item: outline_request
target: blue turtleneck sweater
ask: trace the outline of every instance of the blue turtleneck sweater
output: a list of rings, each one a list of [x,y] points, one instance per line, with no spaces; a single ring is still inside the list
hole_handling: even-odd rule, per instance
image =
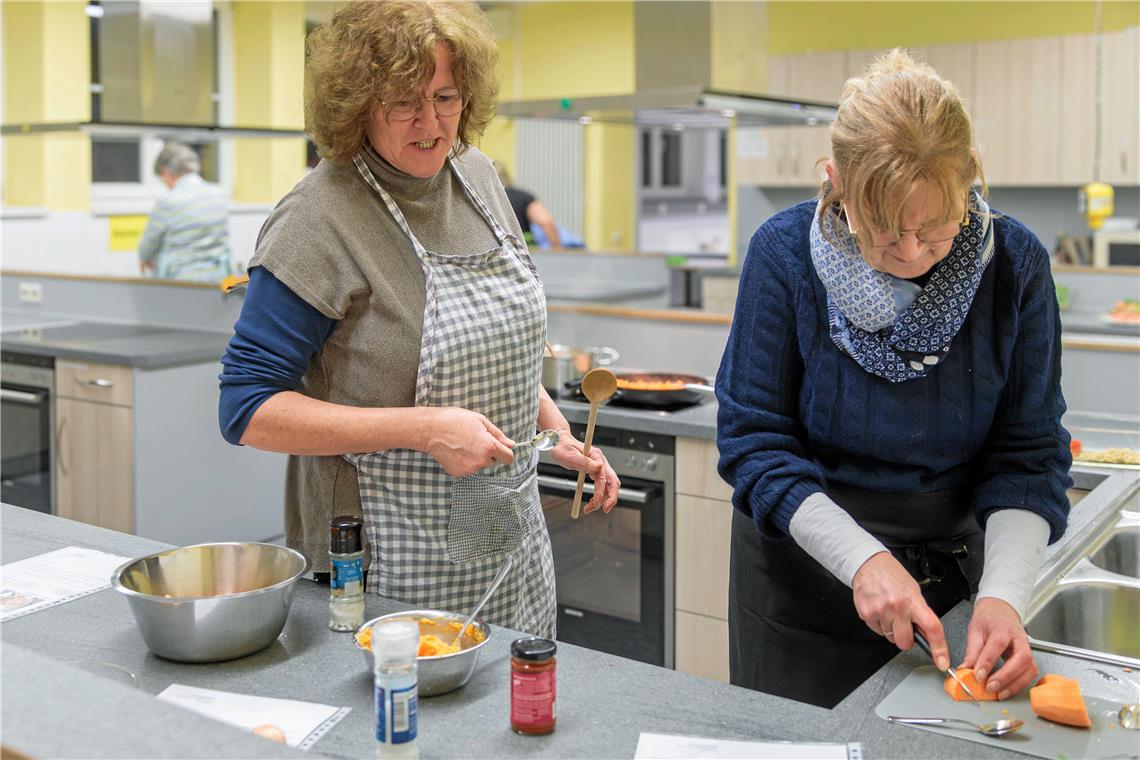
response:
[[[1012,218],[995,215],[995,254],[984,274],[969,313],[946,358],[924,377],[895,384],[867,372],[835,346],[828,332],[826,292],[811,263],[809,233],[816,201],[803,202],[772,217],[753,236],[742,272],[735,316],[717,379],[719,472],[734,488],[734,506],[753,518],[763,534],[774,537],[788,535],[789,520],[806,497],[833,482],[890,494],[956,490],[972,495],[976,517],[983,527],[990,512],[1010,507],[1038,513],[1050,523],[1052,543],[1064,533],[1069,507],[1070,436],[1059,421],[1066,408],[1060,387],[1061,353],[1059,313],[1046,250],[1029,230]]]

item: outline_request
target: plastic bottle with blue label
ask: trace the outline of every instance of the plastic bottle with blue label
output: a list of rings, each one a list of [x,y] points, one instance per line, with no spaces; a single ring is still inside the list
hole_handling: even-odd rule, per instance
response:
[[[378,744],[378,757],[384,760],[395,758],[402,760],[418,758],[417,735],[418,694],[417,683],[417,658],[420,636],[418,622],[408,619],[376,623],[373,632],[375,714],[376,737]]]
[[[363,624],[365,607],[364,596],[362,535],[363,523],[360,518],[353,516],[334,517],[330,522],[330,611],[329,628],[335,631],[354,631]]]

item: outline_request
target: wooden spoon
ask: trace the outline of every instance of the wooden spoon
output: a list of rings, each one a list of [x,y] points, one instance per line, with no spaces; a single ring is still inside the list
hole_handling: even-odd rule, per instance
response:
[[[609,399],[617,389],[617,378],[611,370],[603,368],[597,368],[586,373],[581,382],[581,391],[590,402],[590,409],[583,450],[583,454],[589,458],[598,410],[601,403]],[[578,519],[582,499],[584,483],[586,475],[585,471],[579,471],[576,490],[573,502],[571,515],[572,519]]]

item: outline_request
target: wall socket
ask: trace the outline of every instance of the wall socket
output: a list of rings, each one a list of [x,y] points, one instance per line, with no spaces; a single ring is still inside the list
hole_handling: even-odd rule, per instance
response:
[[[42,303],[43,298],[42,283],[20,282],[18,288],[18,300],[23,303]]]

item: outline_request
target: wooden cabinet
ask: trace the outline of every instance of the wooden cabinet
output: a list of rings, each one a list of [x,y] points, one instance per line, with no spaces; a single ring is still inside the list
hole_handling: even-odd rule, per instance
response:
[[[675,593],[675,666],[677,670],[724,682],[728,681],[728,625],[727,620],[731,522],[733,509],[731,502],[732,490],[716,473],[718,453],[714,442],[678,437],[676,450]]]
[[[1102,181],[1122,185],[1140,185],[1140,26],[1104,35],[1105,66],[1102,81],[1104,95]]]
[[[217,418],[219,364],[214,361],[175,367],[144,369],[60,359],[56,361],[55,436],[56,511],[60,516],[173,544],[184,545],[216,541],[276,541],[284,532],[285,455],[228,445],[219,433]]]
[[[1097,53],[1095,35],[1074,35],[1062,37],[1061,101],[1061,155],[1060,184],[1079,186],[1098,179],[1113,185],[1140,185],[1140,81],[1140,27],[1133,27],[1122,31],[1107,33],[1103,37],[1099,142],[1096,123],[1097,95]],[[1099,173],[1095,162],[1099,157]]]
[[[1060,36],[976,43],[976,104],[974,121],[976,146],[987,182],[994,185],[1020,185],[1033,186],[1060,184],[1061,116],[1060,90],[1062,45]]]
[[[827,125],[814,126],[761,128],[752,130],[743,146],[753,146],[753,150],[738,150],[737,183],[779,187],[816,187],[823,177],[821,160],[829,155],[830,141]],[[768,60],[768,95],[830,103],[836,102],[847,75],[844,50],[786,56],[771,56]]]
[[[134,497],[134,455],[131,371],[127,368],[59,361],[56,368],[56,462],[57,511],[60,516],[128,533],[135,532]]]

